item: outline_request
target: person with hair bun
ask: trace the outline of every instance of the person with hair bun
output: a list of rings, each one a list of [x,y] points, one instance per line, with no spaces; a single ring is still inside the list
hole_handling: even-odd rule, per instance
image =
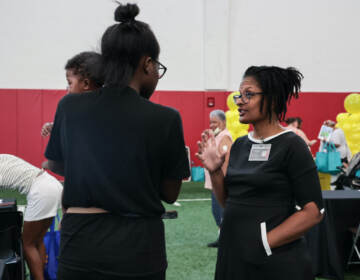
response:
[[[51,135],[45,155],[49,161],[48,165],[51,170],[66,177],[62,204],[67,210],[62,221],[58,276],[58,280],[81,279],[100,279],[104,280],[121,279],[157,280],[164,279],[167,266],[164,231],[164,225],[161,217],[165,210],[161,202],[174,203],[179,195],[182,179],[189,176],[189,166],[185,146],[180,115],[176,110],[153,103],[148,100],[154,91],[159,80],[166,73],[166,68],[158,61],[160,50],[159,44],[149,25],[135,19],[140,10],[136,4],[119,5],[114,13],[117,23],[108,27],[102,37],[101,44],[102,67],[104,76],[104,86],[94,91],[87,93],[67,95],[59,102]]]
[[[301,87],[302,74],[294,68],[283,68],[272,66],[251,66],[246,71],[240,86],[240,94],[233,97],[240,114],[239,122],[253,125],[254,129],[249,135],[237,139],[232,146],[226,175],[221,168],[226,154],[217,151],[213,135],[204,131],[199,147],[198,156],[210,173],[213,189],[218,200],[225,209],[220,237],[215,279],[221,280],[232,279],[284,279],[303,280],[314,279],[310,258],[302,235],[313,226],[321,221],[324,212],[320,185],[315,163],[304,141],[296,134],[279,125],[285,118],[288,104],[292,98],[297,98]]]

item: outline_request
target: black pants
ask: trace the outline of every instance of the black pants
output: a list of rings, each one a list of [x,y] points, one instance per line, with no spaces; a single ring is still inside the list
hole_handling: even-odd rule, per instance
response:
[[[58,275],[57,279],[60,280],[79,280],[83,279],[90,280],[165,280],[166,276],[165,278],[166,272],[164,271],[158,273],[146,276],[125,277],[117,276],[111,276],[98,273],[74,270],[67,268],[59,264]]]

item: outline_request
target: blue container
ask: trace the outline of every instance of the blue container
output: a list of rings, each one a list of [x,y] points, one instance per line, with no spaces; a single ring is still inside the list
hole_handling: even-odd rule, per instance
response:
[[[191,168],[192,177],[192,181],[197,182],[204,182],[205,180],[204,168],[203,168],[199,166],[196,166]]]

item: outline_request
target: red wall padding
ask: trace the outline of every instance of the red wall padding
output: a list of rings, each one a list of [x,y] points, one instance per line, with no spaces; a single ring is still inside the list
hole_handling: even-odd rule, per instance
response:
[[[35,90],[13,89],[0,89],[0,128],[1,132],[0,143],[0,153],[7,153],[16,155],[39,167],[44,158],[43,154],[48,140],[41,137],[40,131],[43,124],[53,120],[57,104],[66,91],[62,90]],[[154,102],[175,108],[179,111],[182,117],[186,144],[190,147],[192,160],[196,166],[200,164],[194,155],[197,149],[196,143],[199,139],[201,132],[209,125],[209,113],[215,109],[227,110],[226,99],[228,92],[178,91],[157,91],[150,100]],[[301,94],[299,99],[292,102],[288,109],[288,117],[300,116],[303,120],[303,130],[310,139],[316,139],[320,126],[325,119],[334,119],[338,113],[344,112],[343,101],[348,93],[331,93],[321,92],[313,93],[307,92]],[[208,98],[213,98],[215,102],[215,107],[208,107]],[[318,148],[317,144],[312,150],[314,154]]]

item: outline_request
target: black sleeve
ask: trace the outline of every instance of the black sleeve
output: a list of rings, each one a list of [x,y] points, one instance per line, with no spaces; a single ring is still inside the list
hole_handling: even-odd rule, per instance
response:
[[[190,176],[189,159],[188,161],[187,153],[185,147],[182,124],[181,118],[178,112],[176,112],[170,124],[168,136],[166,141],[166,145],[164,153],[165,158],[164,167],[164,171],[163,175],[164,179],[181,179],[186,178]]]
[[[45,153],[45,157],[50,160],[61,162],[65,161],[64,160],[63,153],[63,148],[61,144],[61,136],[63,132],[61,130],[62,127],[64,122],[64,116],[62,107],[63,105],[63,98],[59,103],[56,111],[55,118],[53,126],[48,144]]]
[[[296,202],[300,207],[302,207],[309,202],[315,202],[319,209],[319,210],[323,209],[323,205],[321,189],[317,169],[315,163],[309,150],[303,139],[295,135],[289,144],[289,149],[286,163],[288,175],[289,176]]]

